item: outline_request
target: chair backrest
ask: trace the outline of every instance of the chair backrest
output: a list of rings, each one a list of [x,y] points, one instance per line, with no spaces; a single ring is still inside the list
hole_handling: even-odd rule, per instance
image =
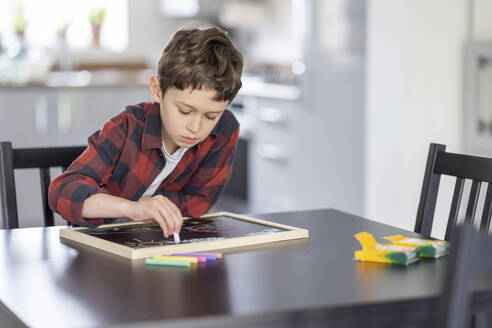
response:
[[[441,295],[438,302],[438,308],[436,312],[436,318],[435,327],[450,328],[459,328],[471,326],[471,313],[470,309],[471,299],[469,289],[474,277],[478,274],[488,271],[492,271],[492,262],[490,259],[492,255],[492,236],[483,232],[479,232],[470,225],[465,223],[457,226],[454,230],[451,242],[451,248],[448,260],[446,274]]]
[[[456,178],[455,186],[445,236],[445,240],[449,240],[453,229],[457,222],[463,191],[464,184],[466,179],[472,180],[472,183],[465,216],[465,222],[473,224],[477,207],[481,185],[483,182],[488,184],[482,215],[480,226],[480,230],[488,232],[492,214],[492,158],[487,158],[461,154],[450,153],[445,151],[446,147],[445,145],[431,143],[429,150],[416,222],[414,231],[420,233],[427,235],[431,234],[441,174],[457,177]]]
[[[11,142],[0,142],[0,197],[2,208],[2,228],[7,229],[18,228],[19,224],[17,206],[14,169],[36,168],[40,169],[41,188],[42,202],[45,226],[54,226],[54,221],[53,212],[50,210],[48,202],[48,189],[50,182],[50,167],[60,167],[64,170],[85,150],[85,146],[63,147],[37,148],[23,148],[13,149]]]

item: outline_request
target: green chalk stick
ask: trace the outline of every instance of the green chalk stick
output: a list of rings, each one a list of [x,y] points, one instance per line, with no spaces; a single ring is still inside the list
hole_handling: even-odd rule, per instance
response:
[[[166,259],[162,259],[146,258],[145,261],[146,265],[151,265],[170,266],[189,267],[190,267],[190,262],[188,261],[174,260]]]

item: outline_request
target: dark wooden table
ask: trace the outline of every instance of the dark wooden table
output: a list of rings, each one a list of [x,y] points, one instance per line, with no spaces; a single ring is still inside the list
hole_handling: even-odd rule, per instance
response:
[[[422,261],[407,267],[394,265],[358,262],[353,260],[353,252],[361,247],[352,235],[362,231],[372,232],[377,238],[401,233],[411,237],[417,234],[334,210],[317,210],[312,211],[266,214],[257,217],[308,229],[310,233],[309,239],[231,250],[226,253],[224,259],[214,265],[189,269],[145,266],[143,260],[131,261],[80,245],[65,245],[59,241],[59,227],[0,230],[0,326],[63,327],[119,326],[138,327],[265,327],[326,326],[329,322],[334,327],[383,327],[389,325],[401,327],[428,327],[444,273],[446,259]],[[483,306],[492,304],[490,293],[483,293],[480,301]],[[487,281],[485,285],[492,286],[492,281]]]

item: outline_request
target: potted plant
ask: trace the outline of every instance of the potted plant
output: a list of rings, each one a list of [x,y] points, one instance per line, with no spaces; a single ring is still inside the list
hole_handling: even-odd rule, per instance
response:
[[[17,38],[17,42],[15,44],[12,48],[14,50],[8,50],[12,57],[24,57],[27,53],[27,48],[25,40],[25,31],[28,23],[24,15],[23,7],[18,5],[15,15],[13,23],[14,32]]]
[[[24,15],[23,9],[20,5],[16,10],[16,14],[14,20],[14,31],[17,36],[19,39],[23,39],[24,37],[25,30],[28,24],[26,19]]]
[[[106,15],[106,9],[104,8],[98,8],[91,10],[89,14],[89,20],[91,25],[92,35],[92,44],[97,47],[101,46],[100,45],[100,30]]]

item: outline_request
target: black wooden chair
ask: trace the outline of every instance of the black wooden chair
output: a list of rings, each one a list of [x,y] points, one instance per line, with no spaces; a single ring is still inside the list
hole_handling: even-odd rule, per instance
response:
[[[443,291],[439,299],[436,314],[435,327],[450,328],[458,328],[474,326],[482,326],[489,327],[491,326],[483,321],[480,325],[477,320],[472,321],[471,300],[472,293],[469,291],[471,283],[477,274],[492,271],[492,236],[478,231],[468,224],[457,225],[454,230],[451,241],[451,248],[448,260],[446,274],[443,286]],[[479,316],[474,317],[476,320]]]
[[[484,182],[488,184],[480,225],[480,230],[488,232],[490,224],[492,212],[492,158],[488,158],[445,152],[446,145],[435,144],[431,143],[428,156],[414,231],[429,236],[431,233],[441,175],[447,175],[456,177],[456,181],[445,236],[445,240],[449,240],[453,229],[457,222],[464,187],[465,179],[471,179],[472,183],[465,216],[465,222],[472,224],[474,220],[478,202],[481,184]]]
[[[18,228],[19,224],[17,206],[14,169],[36,168],[40,168],[41,188],[42,200],[44,219],[44,226],[54,226],[54,216],[48,205],[48,189],[50,182],[50,167],[60,167],[64,170],[87,148],[82,146],[66,147],[34,148],[23,148],[13,149],[11,142],[0,142],[0,196],[2,208],[2,228],[7,229]]]

